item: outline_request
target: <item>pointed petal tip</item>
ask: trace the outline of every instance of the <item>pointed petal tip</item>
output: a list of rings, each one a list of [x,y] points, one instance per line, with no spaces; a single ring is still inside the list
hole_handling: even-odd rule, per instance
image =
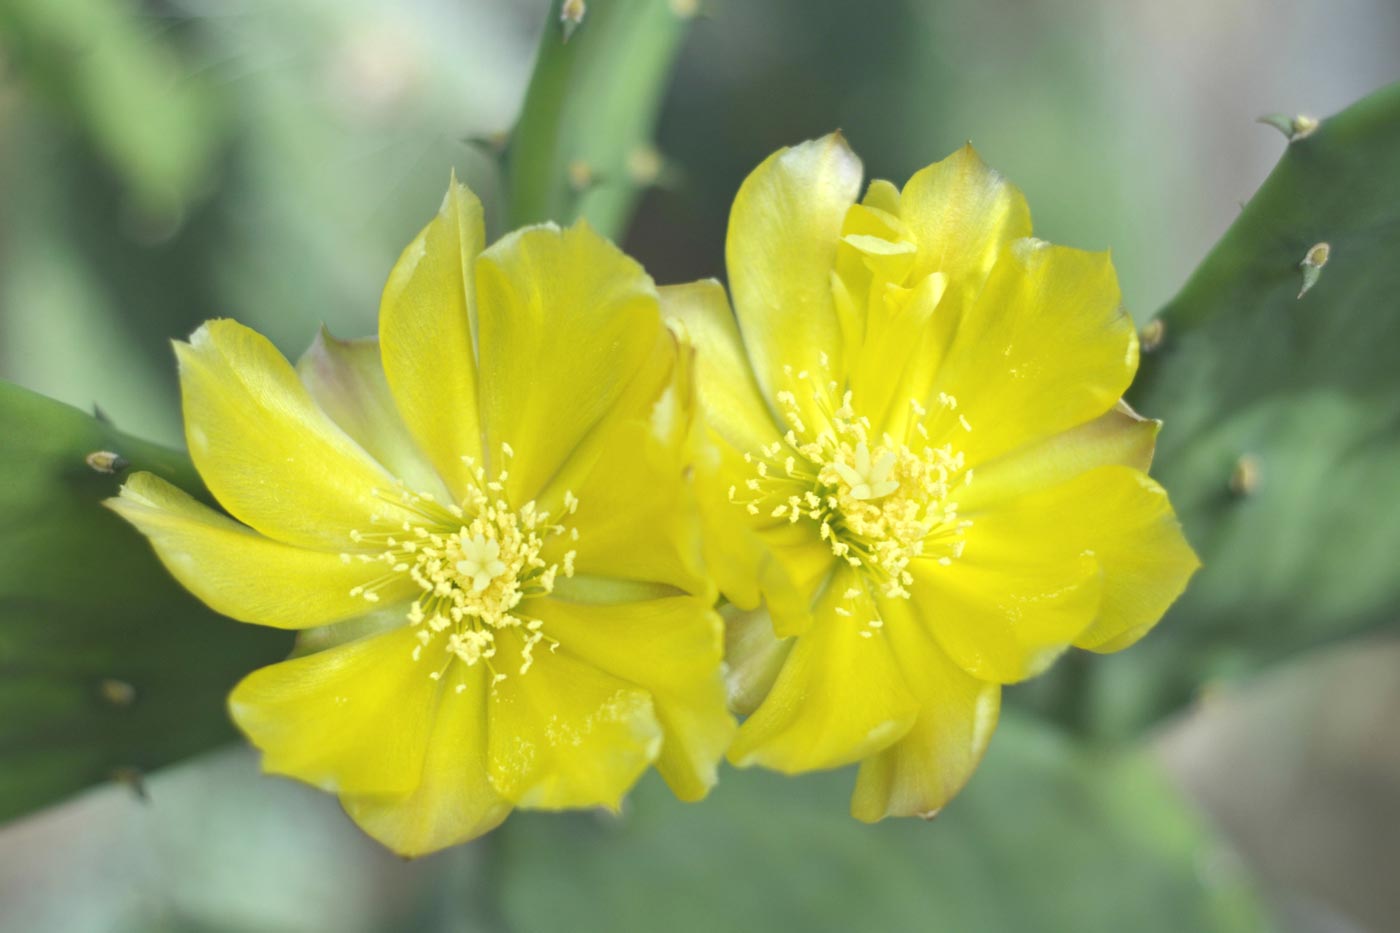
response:
[[[470,187],[458,179],[454,167],[450,171],[449,183],[438,212],[438,216],[449,216],[464,203],[476,213],[481,211],[480,199]]]

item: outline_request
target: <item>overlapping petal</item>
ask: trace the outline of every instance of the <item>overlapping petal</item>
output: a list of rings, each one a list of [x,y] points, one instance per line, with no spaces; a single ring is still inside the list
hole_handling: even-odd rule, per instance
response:
[[[554,541],[553,552],[576,548],[579,574],[665,584],[690,593],[707,593],[713,588],[703,566],[701,528],[688,475],[692,470],[686,447],[695,430],[694,351],[669,343],[670,375],[648,404],[633,411],[613,411],[578,446],[540,496],[544,507],[562,510],[566,495],[572,492],[577,504],[567,523],[579,530],[582,547],[571,539]]]
[[[1061,433],[1034,441],[976,468],[974,481],[959,491],[958,500],[964,512],[974,512],[1059,483],[1100,466],[1123,465],[1144,472],[1150,467],[1161,422],[1141,417],[1123,402],[1099,417]]]
[[[409,244],[391,271],[381,299],[379,326],[383,368],[405,426],[427,455],[455,498],[461,499],[472,480],[466,458],[482,463],[481,432],[478,414],[477,366],[473,346],[475,307],[474,264],[484,245],[484,225],[481,204],[475,195],[454,180],[435,219]]]
[[[430,679],[427,665],[413,660],[416,632],[406,626],[309,655],[296,658],[254,671],[235,687],[229,698],[229,710],[236,724],[262,752],[263,771],[294,777],[335,793],[350,795],[398,795],[411,793],[419,785],[440,692],[440,682]]]
[[[242,621],[288,629],[312,628],[364,614],[369,607],[362,595],[352,595],[352,591],[382,576],[382,565],[346,559],[336,552],[312,550],[271,540],[218,513],[151,473],[136,473],[124,483],[119,497],[107,501],[107,506],[137,527],[151,542],[162,563],[180,583],[216,611]],[[380,595],[385,605],[407,600],[418,588],[407,579],[385,583]]]
[[[297,363],[297,372],[312,398],[346,434],[411,490],[418,493],[430,493],[440,501],[449,501],[451,497],[437,474],[408,431],[398,411],[383,370],[378,339],[339,340],[322,327],[312,345]]]
[[[720,608],[725,624],[725,676],[731,709],[739,715],[748,716],[755,710],[771,690],[796,639],[778,638],[768,613],[760,609],[746,611],[732,605]]]
[[[286,359],[261,335],[231,320],[214,320],[197,329],[187,344],[177,343],[186,437],[191,457],[210,491],[233,516],[275,540],[311,548],[344,550],[354,529],[367,529],[375,515],[398,524],[405,515],[383,492],[393,489],[396,481],[317,406]]]
[[[754,378],[737,324],[722,286],[713,279],[684,285],[662,287],[659,291],[663,316],[697,349],[695,371],[696,389],[703,403],[706,420],[727,443],[739,451],[754,451],[778,439],[781,434]]]
[[[841,333],[830,285],[843,219],[857,197],[863,166],[838,133],[773,153],[750,174],[738,191],[731,211],[726,248],[726,263],[737,316],[755,377],[770,401],[791,382],[784,369],[819,374],[829,366],[839,370],[842,353]],[[808,394],[799,394],[799,403],[813,424],[821,414]]]
[[[898,213],[918,247],[912,275],[916,279],[940,271],[948,280],[950,289],[974,296],[1009,243],[1032,234],[1030,211],[1021,191],[984,163],[970,144],[944,159],[913,174],[900,193]]]
[[[882,603],[887,638],[906,680],[921,706],[913,726],[900,740],[862,761],[851,803],[852,815],[869,823],[891,816],[932,816],[963,787],[980,761],[995,728],[1000,707],[1000,687],[969,675],[943,652],[931,634],[937,620],[920,618],[921,605],[901,600],[887,600]]]
[[[846,589],[860,581],[844,571],[830,584],[819,605],[812,626],[793,646],[770,692],[759,707],[744,721],[728,755],[737,766],[757,764],[788,773],[835,767],[857,761],[892,744],[910,729],[920,707],[903,677],[889,644],[871,625],[878,613],[867,597],[863,615],[837,613],[852,603],[844,597]]]
[[[975,519],[963,556],[945,566],[931,560],[917,561],[910,567],[914,580],[908,589],[943,648],[964,670],[983,680],[1010,684],[1042,672],[1088,628],[1100,609],[1102,573],[1096,559],[1062,535],[1066,512],[1045,510],[1056,503],[1026,498]]]
[[[1018,240],[1003,250],[976,302],[961,315],[953,341],[937,372],[927,401],[931,412],[927,426],[934,438],[952,441],[978,465],[1037,439],[1052,436],[1107,412],[1119,401],[1136,371],[1138,356],[1137,332],[1123,308],[1114,270],[1108,254],[1090,253],[1033,240]],[[956,410],[937,402],[938,392],[954,399]]]
[[[766,552],[766,561],[757,565],[776,634],[787,637],[804,633],[813,621],[814,595],[824,591],[833,577],[841,572],[828,545],[818,538],[814,523],[805,520],[797,523],[770,519],[759,535]]]
[[[750,371],[740,335],[722,287],[713,280],[660,288],[662,312],[694,359],[694,395],[704,418],[686,441],[686,483],[697,501],[705,568],[727,600],[745,609],[755,609],[765,596],[776,615],[792,628],[801,627],[809,613],[808,599],[793,582],[785,568],[759,538],[758,529],[732,520],[734,508],[728,493],[736,475],[744,469],[744,455],[779,440],[780,431]]]
[[[513,450],[506,487],[513,500],[522,503],[538,495],[588,436],[605,418],[645,411],[658,396],[673,365],[675,344],[660,321],[656,289],[641,267],[583,223],[562,231],[551,225],[530,228],[507,235],[484,252],[476,264],[481,346],[482,411],[489,455],[496,456],[504,442]]]
[[[853,394],[853,401],[880,432],[902,437],[909,435],[909,425],[917,411],[910,402],[927,400],[939,360],[945,357],[956,329],[957,313],[943,303],[947,295],[947,279],[939,272],[918,280],[911,288],[889,285],[871,298],[871,305],[866,310],[863,342],[859,354],[847,354],[850,359],[846,382]],[[836,294],[843,295],[844,284],[839,279],[832,282]]]
[[[436,707],[420,781],[414,791],[402,796],[353,796],[342,798],[346,811],[369,835],[404,856],[419,856],[479,837],[504,821],[513,806],[496,792],[487,775],[487,696],[489,673],[482,667],[453,666],[444,676],[442,700]]]
[[[687,801],[701,798],[716,781],[716,767],[734,732],[735,724],[727,709],[724,683],[719,671],[723,648],[722,626],[708,599],[680,596],[629,604],[592,605],[551,600],[542,601],[531,610],[544,624],[544,630],[560,642],[558,651],[649,692],[665,737],[656,766],[678,797]]]
[[[598,806],[614,809],[645,769],[659,757],[664,737],[650,695],[644,690],[545,644],[538,645],[531,668],[522,675],[522,638],[506,636],[505,649],[494,664],[506,676],[490,692],[488,750],[488,767],[493,785],[502,796],[521,807],[546,810]]]
[[[1045,494],[1069,503],[1067,510],[1074,518],[1061,530],[1094,554],[1103,571],[1102,604],[1094,623],[1075,640],[1076,646],[1099,652],[1116,652],[1138,640],[1152,628],[1181,593],[1200,564],[1185,538],[1163,487],[1140,472],[1120,466],[1107,466],[1084,474]]]

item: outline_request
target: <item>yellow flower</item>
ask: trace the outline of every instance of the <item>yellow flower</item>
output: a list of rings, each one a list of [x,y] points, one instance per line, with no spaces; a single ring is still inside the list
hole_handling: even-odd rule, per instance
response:
[[[455,181],[439,214],[403,252],[383,292],[379,340],[340,342],[323,334],[294,369],[263,337],[231,321],[211,321],[177,347],[189,453],[227,518],[150,474],[133,475],[110,506],[146,534],[171,573],[214,609],[242,621],[303,631],[296,656],[247,676],[229,697],[231,716],[263,754],[263,768],[336,792],[350,816],[371,835],[403,855],[419,855],[475,837],[499,824],[514,807],[548,809],[616,805],[651,763],[681,798],[703,797],[733,732],[720,671],[722,637],[712,586],[700,571],[696,519],[680,474],[694,409],[692,360],[662,324],[656,289],[642,269],[586,226],[525,228],[484,249],[481,203]]]
[[[1138,417],[1120,401],[1136,370],[1139,347],[1108,257],[1035,241],[1024,197],[967,148],[915,174],[903,189],[875,180],[856,204],[862,165],[838,134],[776,153],[750,174],[734,202],[726,248],[734,314],[717,285],[669,292],[664,313],[695,342],[700,399],[712,430],[707,519],[720,589],[743,610],[766,604],[774,636],[764,615],[737,615],[729,634],[732,695],[746,718],[730,751],[731,760],[795,773],[861,762],[851,811],[862,820],[936,812],[964,784],[985,749],[998,717],[1000,686],[1036,675],[1071,645],[1100,652],[1125,648],[1155,624],[1198,566],[1161,488],[1146,475],[1159,424]]]

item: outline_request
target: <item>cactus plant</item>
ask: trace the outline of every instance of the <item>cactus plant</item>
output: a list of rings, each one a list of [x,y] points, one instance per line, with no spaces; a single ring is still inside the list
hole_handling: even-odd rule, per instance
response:
[[[1132,732],[1185,704],[1203,683],[1252,671],[1309,647],[1400,621],[1400,366],[1400,265],[1400,84],[1378,92],[1288,143],[1283,158],[1225,236],[1153,324],[1132,401],[1142,412],[1164,419],[1154,472],[1168,489],[1205,567],[1159,629],[1131,652],[1094,662],[1086,708],[1095,728],[1112,733]]]
[[[0,821],[57,800],[94,783],[116,778],[139,788],[142,773],[227,741],[235,734],[224,713],[224,699],[231,685],[252,667],[284,656],[291,645],[286,635],[240,625],[212,613],[173,582],[135,531],[99,504],[116,490],[126,468],[149,469],[192,491],[202,488],[185,455],[122,434],[101,420],[12,385],[0,386],[0,585],[0,804]]]

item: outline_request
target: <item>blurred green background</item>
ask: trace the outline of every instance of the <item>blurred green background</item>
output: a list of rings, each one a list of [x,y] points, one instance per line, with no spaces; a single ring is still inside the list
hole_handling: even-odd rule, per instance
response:
[[[1380,634],[1295,657],[1264,675],[1206,690],[1197,704],[1130,748],[1083,747],[1012,714],[970,790],[934,822],[864,829],[844,816],[845,775],[790,782],[730,773],[711,803],[682,809],[649,781],[622,816],[514,817],[507,833],[418,863],[400,863],[363,839],[327,796],[257,774],[251,754],[234,749],[154,775],[145,803],[116,785],[0,828],[0,931],[647,929],[656,904],[672,905],[672,929],[1258,929],[1335,932],[1400,929],[1400,731],[1400,639]],[[392,4],[353,0],[0,0],[0,377],[86,409],[97,403],[122,430],[176,445],[181,438],[170,341],[212,316],[232,316],[262,330],[295,357],[324,321],[341,337],[373,332],[379,289],[397,253],[435,208],[452,169],[484,199],[497,234],[507,205],[496,144],[516,120],[548,9],[545,1],[421,0]],[[743,175],[775,148],[841,127],[874,175],[899,181],[967,140],[1026,191],[1042,238],[1114,253],[1129,308],[1143,320],[1168,300],[1233,220],[1285,147],[1281,135],[1252,121],[1265,112],[1329,114],[1400,76],[1400,7],[1391,0],[1183,0],[1177,3],[1001,0],[705,2],[687,34],[655,133],[663,166],[624,242],[662,283],[720,274],[727,207]]]

